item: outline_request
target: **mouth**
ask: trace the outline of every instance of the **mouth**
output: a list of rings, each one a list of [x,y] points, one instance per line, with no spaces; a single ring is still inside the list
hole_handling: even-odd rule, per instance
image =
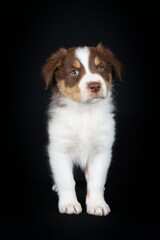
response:
[[[94,97],[90,99],[104,99],[104,97],[100,96],[102,97],[98,96],[94,96]]]
[[[98,94],[94,93],[96,94],[91,94],[89,98],[89,100],[97,99],[98,101],[98,99],[101,100],[105,98],[103,94]]]
[[[101,92],[97,93],[90,93],[86,94],[89,96],[86,96],[84,100],[82,102],[90,104],[91,103],[95,103],[99,102],[103,100],[107,97],[107,94],[103,93],[104,92]]]
[[[104,97],[103,97],[96,96],[91,98],[86,102],[91,103],[96,103],[104,99]]]

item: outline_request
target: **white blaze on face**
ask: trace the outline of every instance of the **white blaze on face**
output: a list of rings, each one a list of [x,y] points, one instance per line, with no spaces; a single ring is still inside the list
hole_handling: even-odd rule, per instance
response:
[[[88,47],[80,47],[76,49],[75,53],[75,57],[79,59],[80,62],[83,66],[85,70],[85,73],[80,81],[79,86],[82,98],[82,102],[88,101],[92,99],[93,97],[93,95],[89,90],[87,86],[88,83],[91,82],[99,82],[101,85],[101,90],[99,94],[98,95],[99,99],[107,97],[107,88],[104,79],[99,75],[100,74],[92,73],[89,68],[90,50]],[[95,101],[97,100],[95,99],[94,99]],[[98,101],[98,98],[97,99]]]

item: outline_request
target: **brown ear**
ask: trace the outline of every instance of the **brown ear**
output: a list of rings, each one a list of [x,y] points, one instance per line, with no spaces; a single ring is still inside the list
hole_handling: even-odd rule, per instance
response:
[[[57,52],[51,55],[51,57],[50,57],[46,60],[46,64],[42,67],[42,75],[44,79],[46,87],[46,89],[49,87],[52,82],[54,72],[61,66],[67,53],[67,49],[64,48],[60,48]]]
[[[101,44],[98,44],[96,48],[97,48],[97,50],[101,52],[101,53],[107,61],[111,66],[112,71],[112,75],[113,79],[116,79],[121,80],[122,69],[122,65],[121,63],[115,56],[112,52],[112,51],[105,47],[100,43]]]

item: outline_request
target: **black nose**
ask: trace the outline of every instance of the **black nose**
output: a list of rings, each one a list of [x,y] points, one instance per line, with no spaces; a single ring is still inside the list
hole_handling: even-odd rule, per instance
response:
[[[98,82],[92,82],[88,83],[88,88],[89,88],[91,92],[96,93],[100,91],[101,87],[100,83]]]

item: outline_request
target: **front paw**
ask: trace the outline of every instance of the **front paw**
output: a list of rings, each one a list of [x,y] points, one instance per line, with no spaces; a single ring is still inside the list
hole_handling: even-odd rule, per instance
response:
[[[94,200],[90,201],[88,201],[87,206],[87,213],[92,215],[101,216],[105,216],[109,214],[111,210],[110,209],[107,203],[103,200],[94,202]]]
[[[80,203],[76,200],[73,201],[73,200],[69,201],[60,201],[59,204],[59,212],[63,214],[78,214],[82,212],[82,208]]]

